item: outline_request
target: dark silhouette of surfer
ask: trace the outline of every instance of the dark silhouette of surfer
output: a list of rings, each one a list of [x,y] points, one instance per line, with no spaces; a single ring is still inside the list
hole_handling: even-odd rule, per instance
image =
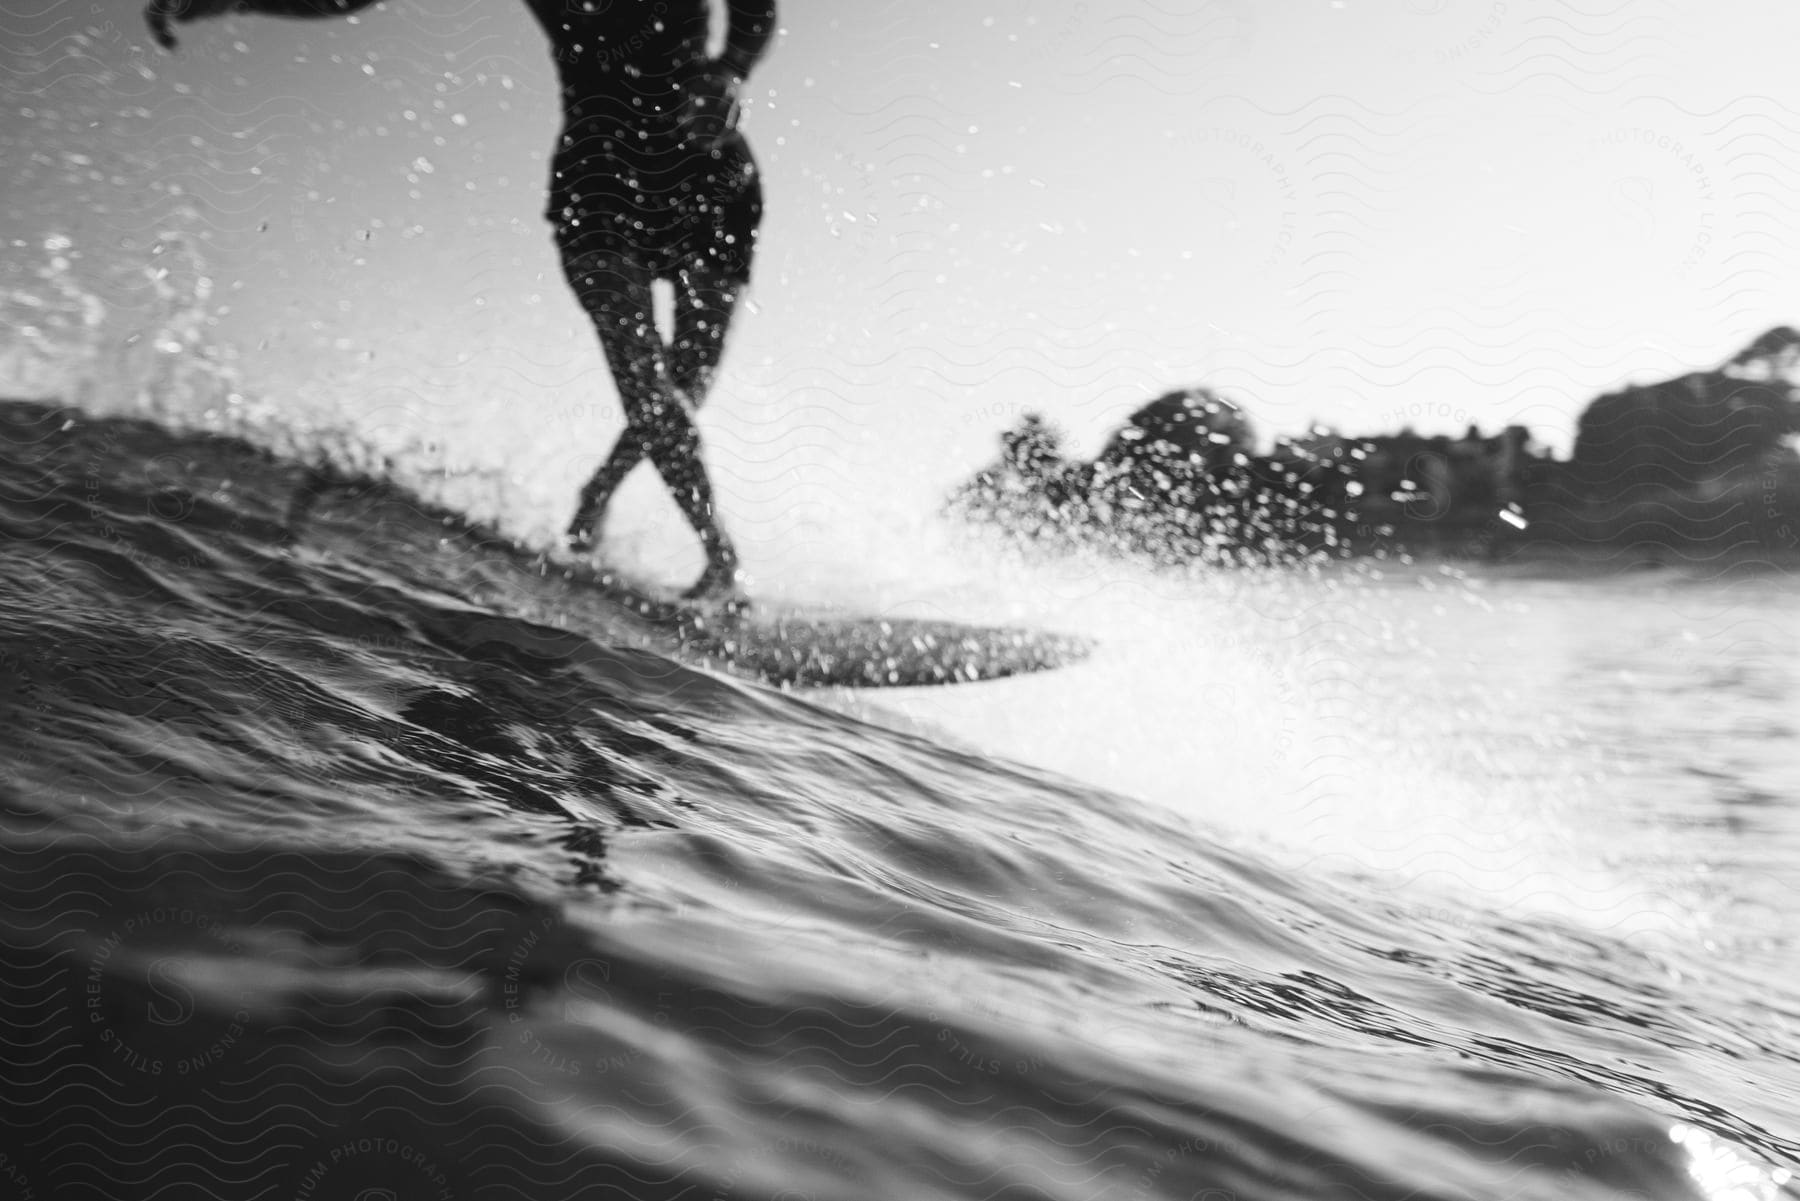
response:
[[[580,496],[565,538],[572,549],[591,550],[615,491],[640,460],[650,459],[701,540],[708,565],[688,596],[729,594],[737,590],[738,558],[717,517],[694,419],[715,375],[738,298],[748,283],[762,208],[758,169],[736,124],[736,93],[775,35],[775,0],[723,0],[729,21],[721,54],[708,55],[709,0],[523,0],[550,39],[560,78],[565,123],[552,164],[548,209],[567,279],[595,326],[624,408],[627,426]],[[170,24],[244,11],[291,17],[330,17],[356,12],[377,0],[151,0],[145,15],[160,44],[175,46]],[[653,317],[652,284],[659,279],[674,285],[674,336],[665,343]],[[328,481],[321,478],[305,485],[292,511],[299,518]]]

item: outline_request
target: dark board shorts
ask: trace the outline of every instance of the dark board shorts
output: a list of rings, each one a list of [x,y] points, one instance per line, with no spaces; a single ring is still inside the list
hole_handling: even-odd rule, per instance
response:
[[[687,143],[627,138],[614,127],[602,134],[578,121],[567,128],[552,164],[550,198],[546,212],[564,254],[615,253],[647,267],[653,276],[665,279],[696,268],[744,283],[749,279],[762,202],[759,174],[744,137],[734,132],[715,146],[700,148]]]

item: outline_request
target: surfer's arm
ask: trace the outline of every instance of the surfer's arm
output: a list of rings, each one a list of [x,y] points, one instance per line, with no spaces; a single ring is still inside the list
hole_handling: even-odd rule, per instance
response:
[[[776,32],[776,0],[727,0],[728,24],[724,49],[717,63],[739,80],[747,78],[765,52]]]
[[[155,38],[164,48],[173,49],[176,41],[170,29],[170,21],[183,23],[240,12],[249,12],[286,17],[315,18],[347,15],[371,6],[380,0],[151,0],[145,10],[145,16]]]
[[[776,31],[776,0],[725,0],[728,21],[723,49],[717,57],[701,59],[693,64],[693,73],[684,86],[685,96],[680,121],[689,139],[704,145],[716,145],[736,129],[739,111],[737,95],[741,85],[766,50]]]

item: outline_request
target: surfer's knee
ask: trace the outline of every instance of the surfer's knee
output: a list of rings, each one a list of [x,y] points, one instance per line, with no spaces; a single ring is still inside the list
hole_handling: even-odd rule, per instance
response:
[[[675,384],[690,396],[697,405],[704,400],[716,371],[721,356],[723,336],[719,335],[709,337],[705,335],[678,337],[670,349],[670,370]]]
[[[739,291],[738,287],[703,284],[685,289],[676,312],[676,345],[693,349],[717,348],[723,342],[733,317]]]
[[[620,245],[616,239],[559,230],[556,240],[566,281],[590,314],[600,307],[609,311],[642,309],[647,315],[650,308],[650,279],[648,270],[633,256],[628,247]]]
[[[609,261],[580,265],[569,272],[569,282],[583,308],[598,325],[603,323],[635,333],[642,331],[638,327],[653,328],[653,311],[648,300],[647,287],[641,296],[629,275]]]

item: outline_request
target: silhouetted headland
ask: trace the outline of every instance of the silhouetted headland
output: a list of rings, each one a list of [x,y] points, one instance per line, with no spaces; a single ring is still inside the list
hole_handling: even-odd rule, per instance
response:
[[[1353,437],[1321,426],[1258,454],[1252,421],[1240,406],[1201,386],[1169,392],[1135,411],[1091,462],[1065,456],[1058,430],[1033,413],[1003,435],[1001,457],[952,494],[950,512],[1022,542],[1054,548],[1097,547],[1172,563],[1269,563],[1323,556],[1409,554],[1488,559],[1567,557],[1588,552],[1629,565],[1687,560],[1764,559],[1800,554],[1800,395],[1791,381],[1800,362],[1800,333],[1784,326],[1769,330],[1717,368],[1601,395],[1581,413],[1570,458],[1557,459],[1518,424],[1488,435],[1472,424],[1461,436],[1400,431]]]

